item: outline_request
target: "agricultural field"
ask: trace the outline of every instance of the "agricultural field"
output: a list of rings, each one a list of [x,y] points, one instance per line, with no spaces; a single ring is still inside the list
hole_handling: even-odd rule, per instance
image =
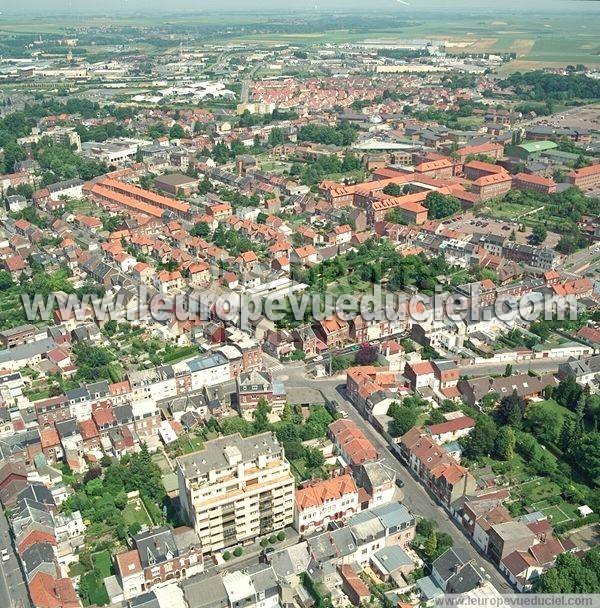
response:
[[[375,16],[359,14],[329,17],[322,13],[279,14],[276,22],[270,14],[242,13],[227,13],[228,32],[222,32],[223,16],[217,13],[192,13],[185,19],[178,15],[167,16],[159,22],[173,31],[173,47],[177,46],[184,33],[179,34],[179,27],[200,28],[208,33],[207,39],[217,36],[226,37],[229,41],[267,47],[284,44],[306,46],[318,44],[371,43],[383,41],[397,42],[414,38],[428,38],[446,40],[452,52],[501,53],[515,53],[518,60],[503,67],[505,71],[571,63],[600,64],[600,43],[596,34],[590,26],[590,19],[595,15],[593,3],[570,3],[574,10],[549,10],[545,6],[532,11],[528,20],[517,17],[509,10],[501,20],[482,9],[478,12],[464,11],[452,5],[452,10],[446,12],[423,9],[400,7],[396,11],[388,9]],[[0,23],[0,31],[4,33],[31,34],[58,34],[80,27],[130,27],[151,28],[157,25],[157,20],[151,16],[115,17],[86,15],[44,20],[3,19]],[[152,46],[146,37],[134,44],[142,52],[150,51]],[[90,51],[98,52],[112,47],[97,41],[93,48],[88,46]]]

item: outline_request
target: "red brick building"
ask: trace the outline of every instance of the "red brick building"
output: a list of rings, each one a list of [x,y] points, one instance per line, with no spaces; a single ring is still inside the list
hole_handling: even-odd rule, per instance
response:
[[[532,191],[548,194],[555,193],[557,189],[556,184],[552,179],[546,178],[538,175],[522,173],[515,175],[513,184],[516,189]]]
[[[472,192],[478,196],[480,200],[484,201],[503,196],[511,190],[512,186],[512,177],[508,174],[502,174],[498,173],[481,177],[472,183]]]
[[[583,190],[588,190],[600,187],[600,163],[572,171],[567,177],[569,183]]]

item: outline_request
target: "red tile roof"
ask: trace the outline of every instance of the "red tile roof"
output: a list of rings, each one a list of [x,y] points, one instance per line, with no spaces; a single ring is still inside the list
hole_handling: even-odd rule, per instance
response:
[[[379,456],[377,451],[370,441],[365,437],[363,433],[353,421],[346,419],[341,419],[329,424],[329,430],[333,435],[337,444],[344,453],[350,464],[355,466],[371,460],[376,460]]]
[[[56,578],[45,572],[38,572],[29,583],[29,592],[34,605],[38,608],[79,608],[81,604],[72,582],[70,578]]]
[[[430,434],[434,436],[475,427],[475,421],[470,417],[464,416],[459,418],[454,419],[438,424],[430,425],[426,427]]]
[[[314,483],[306,487],[297,490],[295,498],[297,509],[302,510],[308,507],[313,507],[322,505],[325,501],[339,499],[348,494],[357,493],[357,487],[351,475],[345,474],[331,479],[323,480]]]

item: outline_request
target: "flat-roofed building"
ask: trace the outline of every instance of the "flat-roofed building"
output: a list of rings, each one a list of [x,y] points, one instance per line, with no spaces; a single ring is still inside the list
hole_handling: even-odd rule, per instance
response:
[[[208,441],[203,450],[177,458],[180,499],[183,511],[200,538],[204,550],[218,550],[258,536],[271,533],[293,523],[295,483],[282,447],[273,433],[269,432],[243,439],[239,433]]]
[[[0,342],[4,348],[12,348],[16,346],[35,341],[36,327],[30,324],[27,324],[13,328],[7,329],[0,332]]]
[[[155,186],[159,189],[174,195],[181,193],[188,194],[193,190],[198,183],[198,178],[192,177],[179,173],[167,174],[156,177],[154,181]]]

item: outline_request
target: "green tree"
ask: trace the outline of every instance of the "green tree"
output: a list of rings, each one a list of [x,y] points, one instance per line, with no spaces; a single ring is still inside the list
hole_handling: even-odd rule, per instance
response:
[[[558,556],[555,567],[542,574],[536,582],[534,588],[535,593],[596,593],[600,592],[600,563],[597,547],[581,558],[571,553],[564,553]]]
[[[400,437],[410,430],[416,424],[418,417],[418,412],[417,408],[410,405],[400,404],[392,401],[387,414],[393,418],[389,423],[388,428],[389,433],[394,437]]]
[[[451,216],[458,212],[461,207],[460,201],[454,197],[445,195],[438,192],[430,192],[427,196],[424,204],[429,211],[429,217],[432,219],[439,219]]]
[[[176,123],[170,128],[169,133],[169,138],[172,139],[181,139],[185,137],[185,132],[183,128],[180,124]]]
[[[505,397],[501,400],[495,412],[496,419],[499,424],[506,424],[515,427],[519,427],[522,421],[526,405],[524,399],[520,398],[514,390],[513,394]]]
[[[432,529],[425,541],[423,550],[426,556],[431,560],[434,556],[438,546],[436,529]]]
[[[205,238],[209,236],[211,231],[209,226],[206,222],[198,222],[191,228],[190,233],[191,236],[195,236]]]
[[[596,481],[600,479],[600,432],[593,432],[585,435],[574,445],[572,450],[573,460],[581,471],[588,479]]]
[[[8,271],[4,270],[0,270],[0,290],[5,291],[11,288],[14,284],[12,277]]]
[[[132,537],[139,533],[141,531],[142,527],[140,523],[136,521],[131,524],[130,525],[128,529],[128,533],[130,537]]]
[[[282,129],[278,128],[279,127],[274,127],[270,132],[268,138],[268,145],[272,148],[281,145],[285,142],[284,135]]]
[[[547,236],[547,231],[545,227],[541,224],[536,224],[532,230],[532,242],[535,244],[541,244],[546,240]]]
[[[516,441],[514,432],[512,428],[507,426],[504,426],[499,429],[495,439],[494,450],[495,456],[501,460],[508,461],[513,458]]]
[[[389,196],[396,197],[400,196],[402,193],[402,189],[400,185],[395,183],[388,183],[383,189],[383,193]]]
[[[239,416],[231,416],[223,419],[220,423],[221,429],[224,435],[229,435],[239,433],[244,437],[252,435],[254,431],[253,424]]]
[[[317,469],[323,466],[325,462],[325,458],[321,450],[317,449],[310,449],[306,455],[306,465],[312,469]]]
[[[258,433],[264,432],[270,428],[269,416],[271,409],[268,403],[265,399],[261,397],[258,403],[256,408],[253,413],[253,423],[255,432]]]
[[[562,406],[575,411],[576,406],[583,391],[583,389],[576,381],[574,377],[570,376],[561,381],[554,391],[554,399]]]
[[[477,417],[475,426],[469,435],[463,441],[466,457],[474,459],[490,455],[494,449],[497,430],[496,426],[491,418],[486,415],[481,415]]]

